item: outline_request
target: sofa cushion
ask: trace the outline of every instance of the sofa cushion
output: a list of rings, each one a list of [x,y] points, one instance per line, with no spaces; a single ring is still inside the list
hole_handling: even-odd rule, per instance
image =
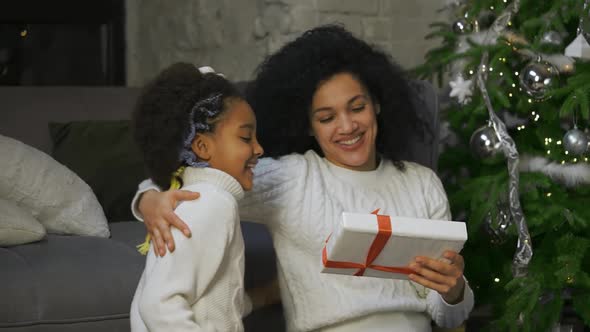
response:
[[[6,200],[0,199],[0,246],[10,246],[34,242],[42,239],[46,234],[45,229],[29,212],[19,207],[14,203]]]
[[[46,154],[21,142],[5,136],[0,135],[0,179],[0,197],[13,202],[33,215],[45,228],[47,233],[83,235],[109,237],[108,225],[101,207],[90,187],[74,173]]]
[[[28,331],[34,327],[40,327],[40,330],[65,331],[72,327],[79,327],[79,330],[88,330],[91,324],[98,321],[109,322],[114,326],[124,327],[120,331],[128,329],[128,317],[131,302],[145,263],[145,257],[138,253],[135,246],[143,241],[145,234],[144,224],[139,222],[121,222],[111,224],[111,239],[93,237],[49,235],[44,240],[31,244],[0,249],[0,317],[0,331],[4,328],[19,328]],[[242,229],[245,240],[246,260],[246,271],[245,282],[246,288],[262,286],[276,277],[275,259],[269,234],[263,225],[246,222],[242,222]],[[250,318],[251,323],[266,318],[255,311]]]
[[[0,295],[0,328],[45,325],[55,326],[98,321],[119,320],[128,327],[127,319],[132,298],[146,259],[135,250],[134,245],[142,240],[145,230],[143,224],[136,222],[114,223],[111,228],[113,235],[112,239],[94,237],[76,236],[48,235],[45,240],[31,244],[0,249]]]
[[[146,177],[141,156],[132,138],[129,121],[125,120],[115,121],[79,121],[49,124],[50,133],[53,144],[53,157],[72,170],[86,182],[92,188],[100,203],[109,222],[134,220],[130,208],[131,201],[137,189],[137,185]]]

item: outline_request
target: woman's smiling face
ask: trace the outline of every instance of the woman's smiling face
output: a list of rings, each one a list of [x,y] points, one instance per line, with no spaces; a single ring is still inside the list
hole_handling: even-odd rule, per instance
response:
[[[311,128],[316,140],[323,152],[326,159],[338,166],[352,170],[365,171],[374,170],[376,166],[376,151],[377,121],[376,116],[379,106],[374,104],[368,92],[352,74],[345,72],[333,76],[319,85],[313,97],[310,113]]]

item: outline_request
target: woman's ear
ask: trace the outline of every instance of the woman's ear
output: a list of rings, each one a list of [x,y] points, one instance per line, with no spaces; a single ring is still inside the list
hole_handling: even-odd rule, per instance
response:
[[[191,145],[193,151],[196,155],[199,160],[203,161],[207,161],[211,158],[212,148],[212,143],[211,138],[201,133],[197,133]]]

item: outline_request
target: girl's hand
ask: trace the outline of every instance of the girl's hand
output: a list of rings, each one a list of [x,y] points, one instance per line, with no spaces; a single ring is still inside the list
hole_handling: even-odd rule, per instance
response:
[[[447,303],[454,304],[461,302],[463,298],[465,283],[463,276],[464,266],[464,258],[459,254],[452,251],[446,251],[443,256],[445,260],[436,260],[431,258],[420,256],[416,257],[414,262],[409,265],[415,272],[415,274],[410,274],[409,279],[438,292]]]
[[[143,193],[139,200],[138,208],[143,217],[146,228],[151,237],[151,242],[154,247],[156,255],[163,256],[166,254],[166,246],[171,253],[175,250],[174,241],[169,226],[173,226],[181,230],[185,236],[190,237],[191,233],[187,225],[174,213],[174,209],[180,201],[191,200],[197,199],[200,195],[199,193],[182,190],[172,190],[161,192],[150,190]]]

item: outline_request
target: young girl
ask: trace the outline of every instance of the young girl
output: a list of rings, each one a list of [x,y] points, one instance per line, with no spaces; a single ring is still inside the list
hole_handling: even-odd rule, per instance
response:
[[[244,262],[244,246],[240,227],[237,201],[244,195],[244,190],[252,189],[253,169],[263,151],[256,138],[256,120],[253,111],[231,83],[208,67],[198,69],[191,64],[177,63],[166,69],[144,88],[133,115],[135,135],[152,181],[162,187],[182,188],[203,193],[203,199],[179,203],[174,212],[185,221],[195,235],[190,238],[173,229],[172,236],[177,246],[174,254],[158,257],[153,248],[149,248],[145,269],[142,275],[131,306],[131,327],[133,331],[243,331],[242,314],[248,310],[243,290]]]

